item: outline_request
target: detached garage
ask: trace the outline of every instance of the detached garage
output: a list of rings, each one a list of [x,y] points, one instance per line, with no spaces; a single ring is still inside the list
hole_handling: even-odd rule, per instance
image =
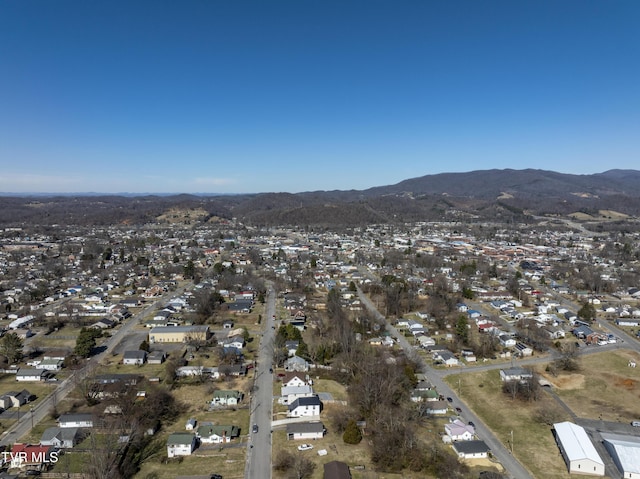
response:
[[[570,422],[554,423],[556,441],[567,465],[570,474],[578,474],[600,476],[605,476],[605,468],[604,463],[587,434],[584,428]]]

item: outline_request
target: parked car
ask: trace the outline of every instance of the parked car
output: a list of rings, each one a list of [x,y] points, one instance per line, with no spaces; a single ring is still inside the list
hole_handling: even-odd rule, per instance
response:
[[[257,424],[253,424],[252,431],[253,433],[257,433],[258,431],[258,426]]]
[[[462,412],[461,408],[460,407],[456,407],[455,409],[458,414],[461,414]]]
[[[451,403],[451,402],[454,400],[450,397],[445,398],[447,399],[447,401]]]
[[[305,451],[313,449],[313,445],[309,444],[302,444],[298,446],[298,450],[301,451]]]
[[[470,422],[469,420],[468,425],[474,427],[475,429],[475,424],[471,421]]]
[[[636,427],[640,427],[640,421],[632,421],[631,424],[632,426]]]

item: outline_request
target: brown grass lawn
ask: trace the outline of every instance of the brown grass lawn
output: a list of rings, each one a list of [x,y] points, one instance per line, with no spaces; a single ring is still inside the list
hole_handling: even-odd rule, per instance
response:
[[[629,359],[633,359],[636,363],[640,362],[640,355],[627,349],[610,352],[584,356],[581,361],[581,372],[568,376],[548,377],[556,386],[556,392],[569,407],[580,417],[596,419],[601,418],[607,421],[617,421],[626,423],[640,418],[640,368],[628,368]]]
[[[335,401],[346,401],[348,398],[347,392],[344,386],[337,382],[333,380],[327,379],[313,379],[313,387],[315,392],[330,393]]]
[[[171,432],[185,431],[184,426],[189,418],[194,418],[200,422],[212,422],[216,424],[229,424],[239,426],[241,435],[231,446],[221,449],[216,446],[207,445],[196,450],[193,456],[185,457],[182,461],[176,460],[163,464],[160,459],[167,453],[164,449],[145,463],[136,477],[143,478],[148,474],[156,472],[160,478],[172,478],[178,475],[191,475],[215,472],[221,474],[226,478],[241,478],[244,474],[246,447],[246,437],[249,432],[249,417],[248,398],[243,402],[243,406],[235,409],[222,409],[214,411],[209,411],[207,405],[212,396],[212,387],[227,389],[243,389],[243,380],[235,380],[228,383],[207,383],[200,385],[184,385],[177,388],[172,391],[177,401],[184,405],[182,412],[172,423],[164,426],[162,432],[158,435],[163,445]]]
[[[566,415],[549,395],[543,393],[539,401],[528,403],[511,399],[502,393],[498,369],[493,371],[465,374],[460,379],[461,399],[480,416],[502,442],[509,448],[511,434],[513,430],[513,452],[520,462],[531,471],[535,477],[542,479],[569,478],[568,474],[552,435],[550,426],[542,424],[535,419],[537,412],[542,409],[556,411],[557,417],[566,420]],[[450,385],[457,390],[458,386],[458,374],[446,378]]]

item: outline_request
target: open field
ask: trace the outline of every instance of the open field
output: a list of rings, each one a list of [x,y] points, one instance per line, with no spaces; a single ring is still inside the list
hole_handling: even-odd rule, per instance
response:
[[[628,367],[629,359],[640,362],[640,355],[634,352],[625,350],[611,352],[586,356],[581,359],[582,370],[578,373],[568,376],[562,375],[556,378],[544,376],[557,386],[555,390],[565,403],[580,417],[627,423],[640,418],[640,369]]]

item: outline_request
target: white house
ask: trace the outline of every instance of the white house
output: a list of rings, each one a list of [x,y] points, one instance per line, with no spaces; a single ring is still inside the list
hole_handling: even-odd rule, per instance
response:
[[[49,378],[51,373],[44,369],[19,368],[16,374],[16,380],[22,382],[37,382],[44,381]]]
[[[83,413],[76,414],[65,414],[61,415],[58,419],[58,424],[60,428],[66,428],[83,427],[90,428],[94,427],[95,421],[95,417],[93,414]]]
[[[470,440],[468,441],[462,441],[454,442],[452,446],[459,458],[466,459],[486,459],[490,450],[484,441],[480,440]]]
[[[227,425],[223,425],[203,424],[197,428],[197,432],[196,434],[201,443],[206,444],[214,444],[227,443],[239,436],[239,430],[237,426]]]
[[[288,417],[302,417],[319,416],[322,410],[322,403],[318,396],[311,396],[307,397],[301,397],[294,400],[288,407]]]
[[[453,355],[453,353],[447,350],[442,351],[438,351],[434,353],[434,359],[441,362],[445,365],[449,367],[457,366],[459,364],[459,360]]]
[[[556,440],[569,471],[571,473],[600,476],[605,476],[605,465],[586,432],[582,427],[567,421],[554,424]]]
[[[299,372],[288,372],[283,379],[282,382],[283,387],[288,387],[303,386],[308,384],[307,380],[303,374]]]
[[[218,406],[235,406],[239,404],[242,400],[243,396],[243,392],[236,390],[216,390],[213,395],[213,400],[211,401],[211,405]]]
[[[513,368],[501,369],[500,371],[500,375],[502,382],[517,381],[521,381],[532,378],[533,374],[531,370],[520,367],[511,367]]]
[[[466,424],[459,419],[455,419],[454,421],[446,424],[444,428],[446,436],[447,436],[453,441],[468,441],[472,440],[475,434],[475,429],[473,426]]]
[[[182,456],[191,455],[195,449],[196,445],[196,435],[189,433],[183,433],[174,433],[170,434],[167,440],[167,456],[170,458],[178,456]]]
[[[287,438],[290,440],[300,440],[319,439],[323,438],[326,430],[322,422],[310,422],[306,423],[295,423],[287,424]]]
[[[123,355],[123,364],[128,365],[143,365],[146,361],[147,355],[146,351],[140,350],[134,350],[136,351],[130,350],[132,351],[125,351]]]
[[[302,397],[312,396],[314,394],[313,387],[307,384],[299,386],[282,386],[281,391],[281,396],[278,401],[281,404],[288,404],[292,403],[296,399]]]

